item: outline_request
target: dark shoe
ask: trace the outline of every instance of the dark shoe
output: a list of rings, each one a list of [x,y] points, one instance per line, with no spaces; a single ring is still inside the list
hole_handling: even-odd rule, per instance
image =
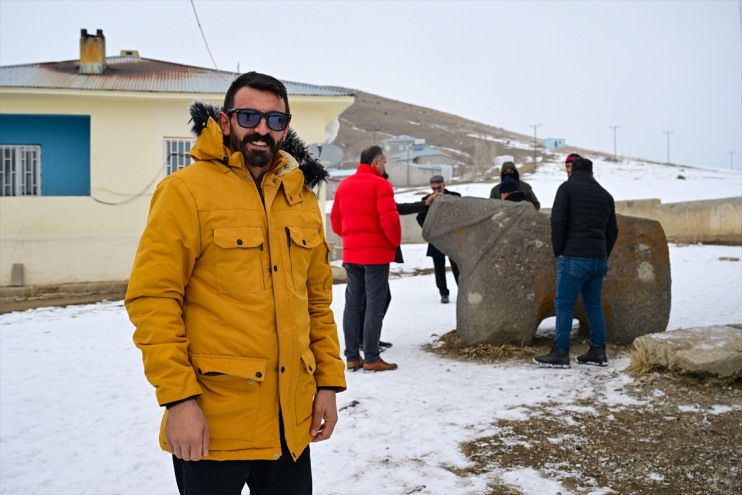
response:
[[[441,303],[446,304],[450,303],[449,302],[449,297],[448,295],[445,295],[441,296]]]
[[[363,372],[376,372],[396,370],[398,368],[397,364],[393,363],[388,363],[381,359],[373,363],[367,363],[363,364]]]
[[[581,355],[576,358],[576,362],[579,364],[593,365],[598,366],[607,366],[608,362],[607,360],[605,347],[597,348],[591,346],[587,353]]]
[[[380,352],[383,352],[393,346],[393,344],[389,342],[379,341],[379,344]]]
[[[570,368],[569,354],[568,350],[563,351],[556,348],[552,347],[551,351],[546,355],[534,357],[534,362],[540,366],[558,368]]]
[[[347,370],[352,372],[356,371],[364,366],[364,362],[362,358],[359,357],[358,360],[354,360],[350,361],[347,362]]]

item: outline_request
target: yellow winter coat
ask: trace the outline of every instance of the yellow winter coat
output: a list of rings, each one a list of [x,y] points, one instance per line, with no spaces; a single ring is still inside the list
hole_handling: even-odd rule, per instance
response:
[[[283,151],[276,155],[274,168],[261,179],[262,197],[244,164],[242,154],[223,147],[219,125],[210,117],[190,154],[197,162],[167,177],[157,186],[133,267],[125,302],[130,317],[135,326],[134,342],[142,352],[146,377],[154,387],[160,406],[196,395],[210,427],[209,460],[275,459],[280,456],[279,411],[283,419],[286,442],[295,460],[309,444],[313,399],[318,387],[335,387],[342,392],[346,386],[334,316],[330,308],[332,297],[332,274],[328,259],[328,249],[316,196],[304,185],[304,176],[295,159]],[[160,433],[161,448],[168,451],[164,434],[166,410]]]

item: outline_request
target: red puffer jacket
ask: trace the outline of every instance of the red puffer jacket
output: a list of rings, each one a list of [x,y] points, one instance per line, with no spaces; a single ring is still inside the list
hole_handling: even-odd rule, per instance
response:
[[[394,261],[396,249],[401,244],[401,225],[391,184],[381,176],[380,172],[371,166],[363,163],[358,166],[355,174],[343,180],[336,193],[331,215],[332,230],[343,239],[343,262],[358,264],[385,264]]]

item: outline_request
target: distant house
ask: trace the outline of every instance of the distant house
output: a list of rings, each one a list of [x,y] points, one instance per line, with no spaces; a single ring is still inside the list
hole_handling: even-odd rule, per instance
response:
[[[426,140],[416,138],[406,135],[400,135],[381,141],[381,145],[387,154],[388,155],[407,150],[417,143],[424,143]]]
[[[334,196],[339,186],[340,182],[351,175],[356,174],[356,168],[350,169],[328,168],[329,175],[327,182],[326,199],[330,200],[334,199]]]
[[[455,158],[427,145],[424,139],[413,138],[409,136],[398,136],[381,142],[382,147],[387,151],[387,160],[386,171],[393,186],[402,187],[428,185],[430,177],[434,175],[442,175],[446,181],[450,181],[457,162]]]
[[[237,74],[143,58],[135,51],[122,51],[120,56],[106,57],[103,32],[91,36],[83,29],[80,41],[80,60],[0,67],[0,186],[0,286],[10,285],[13,264],[24,269],[13,271],[13,285],[34,285],[127,280],[138,241],[144,225],[155,184],[172,172],[190,164],[189,149],[196,139],[190,132],[188,108],[194,99],[219,104]],[[324,142],[326,128],[355,101],[353,93],[333,88],[285,81],[290,97],[293,128],[306,143]]]
[[[547,138],[543,140],[543,147],[546,148],[557,148],[564,147],[566,144],[566,140],[563,138]]]

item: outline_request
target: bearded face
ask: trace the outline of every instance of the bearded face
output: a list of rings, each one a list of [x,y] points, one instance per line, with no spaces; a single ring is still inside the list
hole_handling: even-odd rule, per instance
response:
[[[244,130],[238,127],[236,129],[230,121],[231,132],[229,136],[230,148],[235,151],[240,151],[243,155],[246,165],[261,168],[267,166],[278,151],[283,143],[284,140],[282,136],[277,143],[270,134],[262,135],[255,131],[248,132],[241,140],[238,135],[237,130]],[[248,144],[253,143],[259,147],[269,147],[266,150],[256,149]]]

